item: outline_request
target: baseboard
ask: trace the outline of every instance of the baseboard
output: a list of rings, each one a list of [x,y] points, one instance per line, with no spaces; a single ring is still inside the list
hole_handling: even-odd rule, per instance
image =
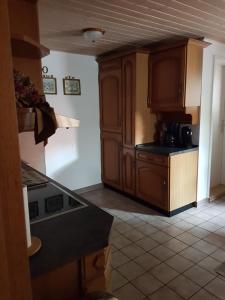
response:
[[[78,194],[82,194],[87,192],[94,191],[100,189],[101,189],[105,186],[101,183],[93,185],[78,189],[77,189],[73,191]]]

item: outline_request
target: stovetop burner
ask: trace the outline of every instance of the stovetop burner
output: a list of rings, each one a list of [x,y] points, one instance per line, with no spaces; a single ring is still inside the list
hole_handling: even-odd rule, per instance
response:
[[[28,188],[28,196],[29,208],[30,220],[31,224],[39,222],[48,219],[83,208],[84,208],[88,205],[78,199],[73,194],[66,191],[62,188],[58,186],[51,182],[46,182],[38,185],[30,186]]]

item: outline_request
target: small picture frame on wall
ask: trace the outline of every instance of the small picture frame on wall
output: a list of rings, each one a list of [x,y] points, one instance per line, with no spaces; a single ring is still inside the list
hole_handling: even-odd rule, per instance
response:
[[[57,94],[57,83],[56,78],[53,77],[53,75],[48,76],[44,75],[43,78],[43,86],[44,94],[55,95]]]
[[[80,80],[73,77],[68,76],[63,79],[63,85],[64,95],[81,95],[81,89]]]

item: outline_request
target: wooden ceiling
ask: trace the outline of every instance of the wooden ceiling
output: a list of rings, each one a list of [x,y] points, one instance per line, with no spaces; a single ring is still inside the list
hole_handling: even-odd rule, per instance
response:
[[[143,45],[170,38],[191,37],[204,37],[223,42],[225,42],[225,0],[39,0],[39,8],[40,30],[41,40],[43,44],[53,50],[59,50],[69,52],[92,55],[97,55],[125,46],[138,47]],[[100,41],[93,43],[85,41],[82,35],[82,29],[88,27],[96,27],[104,29],[106,32],[104,36]]]

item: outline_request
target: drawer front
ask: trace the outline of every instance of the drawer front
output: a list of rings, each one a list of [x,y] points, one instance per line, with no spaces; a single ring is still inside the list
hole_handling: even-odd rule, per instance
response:
[[[147,162],[151,162],[151,163],[163,166],[168,166],[169,164],[169,157],[167,156],[154,154],[152,153],[141,151],[136,151],[136,159],[139,160]]]

